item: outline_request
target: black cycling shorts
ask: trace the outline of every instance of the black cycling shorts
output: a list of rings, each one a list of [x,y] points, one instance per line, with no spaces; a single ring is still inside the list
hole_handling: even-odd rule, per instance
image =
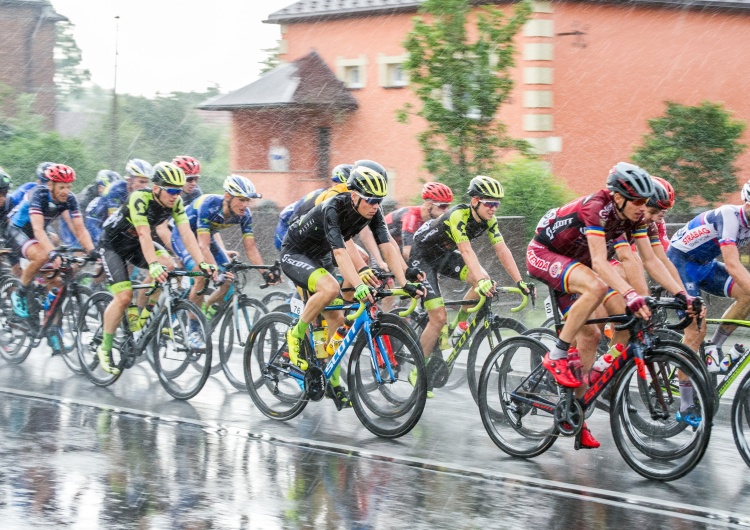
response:
[[[423,257],[414,254],[410,258],[411,266],[422,270],[425,274],[425,279],[423,282],[427,292],[423,300],[424,306],[427,311],[443,306],[443,300],[438,282],[438,274],[453,279],[465,281],[468,270],[459,251],[447,251],[444,255],[436,259]]]
[[[281,268],[285,275],[292,280],[295,285],[310,292],[315,292],[315,286],[320,278],[325,274],[329,274],[335,277],[335,269],[331,253],[321,258],[311,258],[293,248],[288,248],[282,245],[281,254]]]

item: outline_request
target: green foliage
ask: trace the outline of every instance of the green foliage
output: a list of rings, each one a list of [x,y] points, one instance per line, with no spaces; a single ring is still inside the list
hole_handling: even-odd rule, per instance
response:
[[[666,102],[666,111],[664,116],[649,120],[650,133],[643,136],[643,145],[637,148],[632,157],[633,161],[654,175],[663,177],[674,186],[677,198],[675,212],[691,211],[691,205],[704,202],[713,205],[726,194],[738,192],[736,159],[745,150],[746,145],[739,142],[746,126],[745,122],[733,119],[720,103],[705,101],[697,106],[687,106],[672,102]]]
[[[419,11],[431,19],[429,23],[422,18],[415,18],[413,27],[404,44],[408,57],[403,66],[421,103],[416,115],[426,119],[427,129],[418,135],[418,141],[424,153],[426,169],[438,180],[447,184],[457,191],[462,191],[474,175],[491,173],[501,152],[505,150],[528,151],[528,143],[507,136],[505,125],[495,119],[498,109],[508,98],[513,85],[510,70],[514,65],[515,48],[512,40],[530,16],[531,6],[526,0],[513,5],[513,13],[508,19],[495,7],[482,7],[476,21],[476,38],[468,38],[467,17],[474,8],[469,0],[425,0]],[[397,112],[397,119],[404,123],[414,111],[413,106],[407,105]]]
[[[57,39],[54,52],[55,64],[55,84],[57,93],[58,105],[62,108],[66,108],[67,102],[81,96],[83,92],[83,84],[90,81],[91,75],[89,70],[80,68],[82,56],[73,36],[73,24],[68,21],[56,22],[56,35]]]
[[[267,54],[267,56],[264,60],[259,63],[263,65],[261,69],[260,74],[262,75],[272,70],[280,65],[279,54],[279,47],[278,45],[272,48],[267,48],[260,50]]]
[[[533,236],[536,225],[543,216],[549,209],[561,206],[575,198],[575,194],[567,188],[561,179],[557,179],[552,175],[544,162],[521,157],[517,157],[508,163],[500,166],[498,173],[492,175],[503,184],[505,195],[497,215],[510,216],[524,216],[525,237],[530,240]]]

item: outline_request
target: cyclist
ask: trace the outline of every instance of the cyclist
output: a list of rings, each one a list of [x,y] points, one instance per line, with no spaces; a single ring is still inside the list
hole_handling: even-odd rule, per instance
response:
[[[102,195],[106,194],[109,187],[116,182],[123,180],[117,172],[108,170],[100,170],[95,178],[95,182],[85,187],[77,196],[80,211],[85,212],[89,212],[89,207],[96,198],[98,204],[98,200]],[[70,247],[79,247],[79,242],[67,226],[67,223],[60,223],[60,236],[64,244]],[[88,215],[84,215],[84,223],[87,229],[92,236],[92,240],[97,241],[99,237],[93,237],[92,227],[96,233],[100,233],[100,229],[101,225],[91,221],[96,218]],[[66,219],[66,214],[63,214],[63,218]]]
[[[174,218],[176,228],[191,257],[199,264],[199,269],[215,276],[215,267],[205,262],[199,246],[191,230],[180,195],[185,182],[184,171],[170,162],[160,162],[152,168],[152,188],[135,190],[130,194],[127,204],[122,205],[117,212],[106,220],[101,241],[101,256],[109,287],[114,297],[104,313],[102,342],[97,352],[102,369],[109,373],[118,374],[120,370],[111,365],[111,353],[114,333],[132,299],[132,287],[127,268],[128,263],[148,271],[151,278],[159,282],[167,281],[167,271],[173,268],[172,258],[152,237],[152,229]],[[190,337],[192,348],[201,348],[202,337]],[[152,307],[146,306],[141,313],[140,320],[146,320]]]
[[[25,257],[29,262],[21,272],[21,287],[11,294],[14,312],[18,317],[26,319],[31,330],[38,328],[38,317],[39,309],[30,287],[32,281],[45,263],[50,262],[55,269],[61,265],[59,256],[46,231],[50,222],[67,210],[70,214],[71,229],[91,257],[97,257],[92,241],[83,223],[75,195],[71,191],[72,183],[75,179],[75,171],[68,166],[60,164],[51,164],[44,170],[45,184],[34,187],[23,201],[11,211],[8,229],[8,245],[14,258]]]
[[[537,226],[536,233],[527,250],[526,264],[530,274],[539,279],[557,292],[560,308],[566,318],[556,344],[543,360],[543,364],[561,386],[576,388],[577,395],[582,393],[581,382],[576,379],[570,370],[567,359],[571,341],[575,339],[584,371],[591,370],[601,332],[596,325],[584,324],[607,297],[620,296],[610,291],[610,287],[623,295],[625,304],[638,317],[647,318],[651,315],[643,297],[624,279],[617,273],[607,258],[607,242],[615,240],[623,234],[631,235],[647,228],[643,220],[647,202],[654,193],[654,183],[646,171],[632,164],[620,162],[611,169],[607,178],[607,188],[547,212]],[[584,424],[579,441],[582,448],[596,448],[600,445]]]
[[[201,166],[199,161],[191,156],[181,155],[174,158],[172,163],[184,170],[186,178],[186,182],[183,188],[182,199],[186,208],[202,195],[202,191],[197,184],[200,176]]]
[[[387,192],[386,170],[377,171],[368,165],[353,165],[347,183],[348,192],[341,193],[318,205],[291,226],[284,240],[281,251],[282,270],[297,286],[312,293],[299,319],[287,334],[290,361],[305,371],[308,366],[307,361],[299,357],[301,344],[310,324],[326,306],[339,296],[340,286],[333,274],[335,261],[344,280],[344,286],[354,286],[354,298],[360,302],[371,301],[370,287],[380,283],[365,265],[358,252],[354,251],[352,238],[366,226],[371,228],[376,242],[394,271],[396,278],[413,297],[422,293],[418,284],[406,282],[397,250],[391,243],[380,205]],[[349,404],[348,395],[340,382],[340,367],[336,368],[330,379],[331,386],[325,390],[345,406]],[[343,324],[343,311],[326,311],[325,315],[329,330],[335,330]],[[414,280],[418,274],[409,274]]]
[[[734,298],[734,302],[723,314],[722,319],[744,320],[750,313],[750,274],[741,262],[738,249],[750,243],[750,181],[741,190],[742,205],[726,204],[698,215],[673,235],[667,255],[675,266],[688,292],[697,297],[701,290],[720,297]],[[737,326],[723,323],[715,331],[710,341],[707,360],[709,371],[717,372],[723,356],[722,346]],[[697,352],[706,334],[704,325],[701,330],[693,329],[694,333],[686,333],[685,344]],[[717,261],[720,256],[723,262]]]
[[[438,282],[438,275],[467,282],[475,289],[466,295],[467,300],[476,299],[478,295],[493,296],[495,286],[486,270],[481,266],[470,242],[486,232],[500,262],[516,284],[527,294],[532,294],[533,286],[524,282],[511,253],[501,236],[495,216],[504,192],[502,185],[492,177],[479,175],[471,179],[467,192],[471,199],[469,204],[457,204],[438,217],[425,223],[416,231],[410,255],[410,265],[425,272],[426,278],[424,283],[427,293],[424,300],[424,308],[428,313],[429,321],[421,336],[422,349],[426,356],[430,355],[440,338],[440,349],[449,348],[448,338],[460,321],[466,320],[468,315],[463,307],[452,323],[447,325],[447,315]]]
[[[229,175],[223,183],[224,195],[207,194],[200,197],[185,209],[189,220],[191,232],[196,234],[199,247],[207,262],[221,268],[229,262],[226,250],[217,231],[238,224],[242,233],[245,252],[250,262],[256,265],[261,265],[263,261],[256,245],[252,227],[252,217],[249,206],[253,199],[261,198],[252,182],[247,178],[237,175]],[[185,246],[179,231],[173,231],[172,236],[172,247],[186,269],[195,271],[199,268]],[[190,300],[202,308],[202,298],[196,294],[203,289],[205,280],[197,277],[190,293]],[[229,289],[229,283],[225,282],[209,299],[205,305],[204,311],[211,307],[211,303],[222,298]],[[262,274],[267,283],[272,284],[278,283],[280,279],[268,270],[262,270]]]
[[[8,223],[8,215],[12,208],[11,203],[8,197],[12,183],[12,179],[1,166],[0,168],[0,248],[5,247],[5,243],[6,231]]]
[[[408,261],[415,233],[424,223],[441,215],[449,208],[453,198],[453,193],[450,187],[444,184],[436,182],[428,182],[423,186],[421,194],[422,198],[425,202],[421,205],[401,208],[390,213],[385,218],[391,236],[401,250],[404,259]]]

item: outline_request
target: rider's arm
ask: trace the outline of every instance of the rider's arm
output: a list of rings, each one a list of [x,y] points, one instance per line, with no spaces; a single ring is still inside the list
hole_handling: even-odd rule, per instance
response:
[[[44,226],[44,216],[40,214],[30,213],[29,217],[35,240],[37,240],[47,254],[53,250],[54,250],[54,246],[50,240]]]
[[[370,228],[366,226],[359,234],[359,236],[363,245],[369,254],[375,261],[378,267],[384,270],[388,270],[386,262],[384,261],[374,237]]]
[[[404,274],[405,268],[402,266],[405,265],[396,245],[392,244],[392,239],[387,242],[380,244],[379,247],[384,257],[390,268],[390,271],[393,273],[398,284],[402,286],[406,284],[406,279]]]
[[[501,264],[509,275],[514,283],[522,282],[522,277],[510,250],[502,240],[493,245],[494,250]]]
[[[631,284],[638,294],[645,296],[649,294],[648,283],[647,285],[643,264],[637,254],[633,252],[631,247],[626,238],[623,238],[623,244],[615,244],[615,251],[617,259],[623,267],[627,281]]]
[[[736,244],[726,244],[721,246],[721,252],[726,268],[727,272],[738,286],[745,292],[750,292],[750,274],[741,262],[738,249]]]
[[[657,245],[652,243],[652,251],[659,260],[669,272],[673,280],[681,286],[681,290],[686,290],[684,286],[677,270],[677,269],[667,256],[663,246],[660,241]]]
[[[257,265],[262,265],[263,261],[259,251],[255,242],[255,237],[244,237],[243,240],[243,244],[246,255],[248,259],[252,264]]]
[[[155,227],[155,231],[159,237],[161,241],[170,253],[174,253],[171,242],[171,233],[169,229],[168,223],[166,221],[161,223]]]
[[[483,279],[490,279],[489,275],[486,272],[481,266],[475,253],[473,250],[469,241],[464,241],[457,243],[458,249],[469,271],[476,280]]]
[[[638,252],[642,259],[645,269],[654,281],[658,283],[672,294],[676,294],[684,290],[681,282],[676,282],[670,272],[657,257],[654,252],[654,248],[648,238],[637,237],[635,242]],[[640,294],[648,294],[648,290],[646,292]]]
[[[334,248],[333,253],[340,272],[345,282],[349,285],[355,287],[363,283],[358,274],[354,264],[347,249],[348,248]]]
[[[363,258],[359,248],[352,239],[345,241],[345,247],[351,260],[357,271],[358,271],[367,266],[367,264]]]
[[[89,252],[94,249],[93,242],[89,233],[84,224],[83,218],[79,215],[71,218],[68,224],[79,242],[80,242],[86,251]]]
[[[607,251],[605,239],[603,235],[593,234],[589,232],[586,236],[591,257],[592,269],[608,286],[624,295],[632,288],[614,269],[607,258]]]
[[[215,259],[212,252],[210,251],[210,247],[212,235],[207,231],[199,230],[196,236],[198,246],[204,257],[206,262],[211,264],[216,265]],[[181,231],[179,235],[182,235]]]

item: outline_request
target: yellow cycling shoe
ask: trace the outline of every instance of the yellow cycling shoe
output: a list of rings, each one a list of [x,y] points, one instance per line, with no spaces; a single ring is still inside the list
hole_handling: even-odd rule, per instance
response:
[[[97,355],[99,360],[100,366],[104,371],[113,375],[119,375],[120,371],[117,367],[111,366],[110,361],[111,356],[111,352],[104,349],[100,346],[97,350]]]
[[[288,329],[286,336],[290,361],[294,365],[302,370],[306,370],[308,367],[308,361],[299,358],[301,345],[301,340],[292,334],[292,329]]]

